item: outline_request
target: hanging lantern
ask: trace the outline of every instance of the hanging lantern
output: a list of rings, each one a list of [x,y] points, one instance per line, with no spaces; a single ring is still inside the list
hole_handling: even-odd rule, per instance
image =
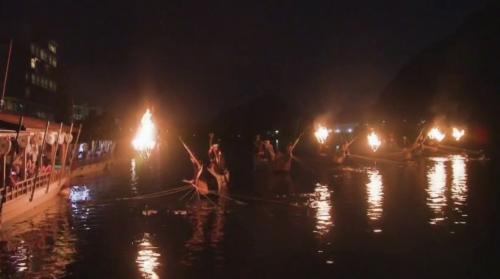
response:
[[[38,132],[40,133],[36,133],[33,137],[33,141],[35,145],[42,145],[43,143],[44,137],[44,133],[42,132]]]
[[[1,137],[3,138],[0,138],[0,155],[4,155],[8,154],[11,149],[12,145],[10,138],[5,137]]]
[[[27,147],[30,143],[30,137],[26,135],[27,136],[19,136],[17,140],[17,142],[20,148],[24,148],[23,149]]]
[[[63,143],[64,145],[65,139],[65,133],[61,133],[58,138],[58,144],[62,145]]]
[[[46,137],[46,143],[50,145],[52,145],[56,142],[57,138],[57,133],[55,132],[49,132]]]
[[[71,143],[73,139],[73,135],[70,133],[67,134],[66,133],[64,138],[66,143]]]

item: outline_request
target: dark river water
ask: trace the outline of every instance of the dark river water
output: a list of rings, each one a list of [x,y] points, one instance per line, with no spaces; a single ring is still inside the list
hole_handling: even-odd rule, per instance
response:
[[[186,191],[171,195],[147,199],[124,200],[120,198],[182,187],[182,178],[190,178],[190,165],[186,155],[180,153],[171,156],[165,155],[163,161],[132,159],[123,160],[111,171],[99,176],[79,178],[73,181],[71,197],[59,197],[33,216],[0,229],[0,278],[7,278],[333,278],[499,278],[496,207],[498,188],[490,161],[473,160],[461,155],[427,158],[410,165],[386,163],[355,162],[342,167],[326,167],[303,160],[294,164],[291,175],[276,175],[253,171],[248,156],[228,158],[232,173],[232,183],[224,195],[199,199]]]

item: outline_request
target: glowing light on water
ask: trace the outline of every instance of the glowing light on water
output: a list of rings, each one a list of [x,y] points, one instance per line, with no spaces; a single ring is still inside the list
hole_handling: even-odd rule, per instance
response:
[[[136,171],[136,162],[134,158],[132,158],[130,164],[130,184],[132,188],[132,192],[135,194],[137,194],[138,190],[137,189],[138,179]]]
[[[367,198],[368,200],[367,215],[371,222],[373,223],[374,227],[373,231],[378,233],[382,231],[379,227],[378,229],[376,222],[381,218],[383,211],[382,205],[383,201],[383,188],[382,177],[380,173],[377,169],[371,169],[367,171],[369,182],[366,184],[367,188]]]
[[[160,266],[159,259],[161,255],[157,252],[158,248],[152,245],[149,233],[145,233],[143,237],[139,242],[138,247],[138,255],[136,259],[136,263],[143,278],[151,279],[155,279],[159,278],[157,271],[158,267]]]
[[[149,154],[153,150],[156,145],[156,129],[154,124],[152,120],[152,115],[148,108],[142,117],[139,128],[134,139],[133,138],[132,144],[135,150],[139,152]]]
[[[431,210],[433,214],[430,220],[430,224],[436,224],[444,220],[444,209],[447,200],[445,194],[447,176],[445,166],[446,158],[432,158],[434,165],[428,170],[427,175],[428,186],[426,190],[428,195],[427,200],[427,205]]]
[[[453,127],[452,130],[452,135],[455,139],[456,141],[460,141],[461,138],[465,135],[465,131],[464,129],[460,129],[460,130],[457,128]]]
[[[70,199],[73,203],[81,201],[85,201],[89,199],[89,195],[90,191],[86,186],[73,186],[70,191]]]
[[[331,194],[329,189],[327,185],[323,185],[317,182],[314,193],[311,196],[309,201],[310,203],[310,207],[316,210],[315,218],[316,217],[316,231],[320,236],[327,234],[330,230],[333,225],[331,212],[332,208],[331,201]]]
[[[320,124],[316,130],[314,134],[317,140],[320,144],[324,144],[328,138],[332,130],[325,127]]]
[[[441,132],[441,130],[439,128],[435,127],[429,131],[427,135],[429,139],[434,140],[438,142],[440,142],[445,138],[445,134]]]
[[[454,204],[454,211],[458,213],[458,218],[457,222],[461,224],[465,224],[467,215],[463,211],[467,201],[468,191],[467,181],[466,162],[466,158],[461,155],[451,155],[452,178],[451,193],[451,198]]]
[[[381,141],[376,133],[372,131],[367,137],[368,141],[368,143],[370,147],[373,151],[374,152],[376,152],[381,145]]]

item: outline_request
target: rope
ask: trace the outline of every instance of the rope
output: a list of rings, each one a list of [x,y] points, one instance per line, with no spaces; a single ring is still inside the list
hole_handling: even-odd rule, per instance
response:
[[[272,200],[255,197],[242,195],[233,195],[231,196],[243,199],[258,201],[276,204],[285,205],[298,208],[305,207],[299,205],[281,201],[276,200]]]
[[[246,205],[247,203],[234,199],[226,195],[223,195],[219,193],[220,194],[216,194],[222,198],[224,198],[228,200],[232,201],[238,204],[239,205]]]
[[[191,186],[183,186],[172,189],[167,190],[158,192],[150,193],[142,195],[131,197],[118,198],[115,200],[133,200],[150,199],[155,198],[162,197],[175,194],[186,190],[191,189]]]

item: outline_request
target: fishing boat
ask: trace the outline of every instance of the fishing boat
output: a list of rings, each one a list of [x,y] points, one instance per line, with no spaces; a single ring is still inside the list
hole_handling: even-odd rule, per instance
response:
[[[189,155],[191,163],[192,163],[194,172],[192,180],[184,180],[184,182],[194,187],[197,192],[203,195],[207,195],[216,191],[220,191],[224,189],[228,186],[229,182],[229,171],[223,163],[222,155],[220,150],[216,150],[218,161],[214,158],[211,162],[207,167],[197,158],[192,150],[180,139],[183,146]],[[211,155],[211,148],[209,148],[209,158]],[[215,185],[211,184],[215,180]]]
[[[284,153],[279,151],[275,152],[273,145],[267,140],[261,141],[258,137],[255,144],[256,146],[256,150],[254,156],[254,170],[259,171],[271,171],[277,173],[290,172],[293,158],[294,159],[293,151],[301,138],[302,134],[300,134],[297,138],[292,144],[288,144]]]
[[[20,215],[36,208],[55,197],[64,186],[68,185],[71,173],[71,165],[77,144],[78,139],[82,128],[74,129],[73,124],[69,126],[59,123],[52,123],[34,118],[21,116],[5,112],[0,112],[0,127],[4,128],[0,133],[0,156],[2,166],[0,192],[1,197],[0,210],[0,224],[5,223]],[[75,131],[77,141],[73,141]]]

